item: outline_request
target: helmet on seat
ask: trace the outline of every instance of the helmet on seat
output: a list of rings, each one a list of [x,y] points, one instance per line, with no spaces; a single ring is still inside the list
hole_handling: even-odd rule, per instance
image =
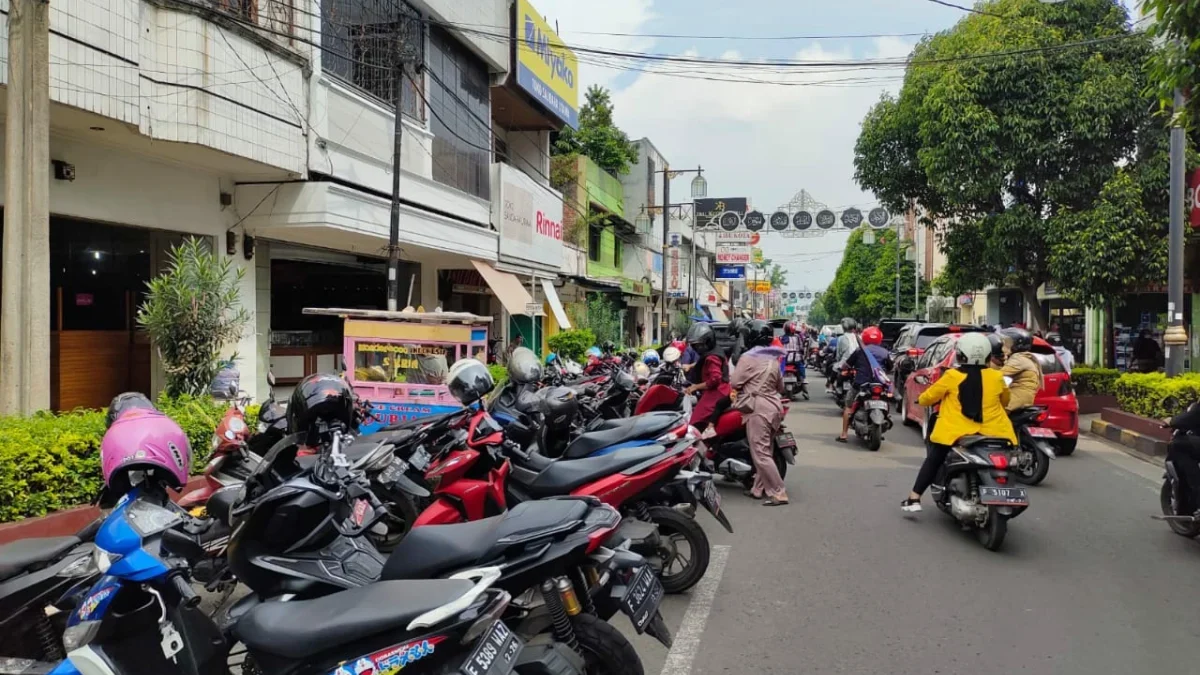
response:
[[[770,324],[766,320],[757,319],[749,322],[746,327],[746,346],[750,347],[765,346],[769,346],[774,339],[774,333]]]
[[[659,353],[653,349],[648,349],[642,354],[641,358],[642,362],[649,366],[655,366],[659,364],[660,360]]]
[[[710,351],[716,347],[716,336],[710,324],[697,322],[692,324],[688,330],[686,338],[687,343],[700,353],[705,353]]]
[[[879,345],[882,343],[883,335],[881,329],[874,326],[870,326],[862,331],[861,338],[864,345]]]
[[[349,384],[340,376],[330,373],[317,373],[305,377],[296,387],[291,395],[287,409],[288,428],[294,433],[310,433],[328,431],[331,427],[340,425],[344,431],[353,429],[355,416],[355,400]]]
[[[1021,328],[1011,327],[1000,330],[999,333],[1004,340],[1008,343],[1009,351],[1013,353],[1027,352],[1031,351],[1033,344],[1033,336],[1029,331]]]
[[[542,366],[536,355],[531,349],[524,347],[514,349],[508,360],[507,371],[510,379],[518,384],[526,384],[536,382],[542,377]]]
[[[491,392],[495,385],[495,381],[486,365],[474,358],[464,358],[454,363],[450,370],[447,385],[452,396],[465,406],[475,403]],[[531,350],[527,350],[530,354],[540,376],[540,365]],[[513,357],[517,356],[519,349],[513,351]]]
[[[178,424],[161,412],[146,411],[119,416],[103,436],[100,451],[103,480],[110,493],[123,495],[137,484],[155,482],[177,490],[187,483],[191,460],[191,453],[188,438]]]
[[[977,332],[964,334],[957,342],[956,347],[957,357],[960,365],[973,366],[986,366],[992,352],[992,346],[988,338]]]
[[[137,392],[125,392],[118,395],[112,399],[106,414],[106,429],[111,428],[114,422],[126,413],[133,410],[157,411],[156,407],[144,394]]]
[[[549,429],[559,430],[570,426],[578,413],[579,403],[574,391],[566,387],[554,387],[543,391],[539,396],[538,407],[543,416],[545,425]]]
[[[589,358],[602,358],[602,353],[599,347],[593,346],[586,350],[585,356]]]

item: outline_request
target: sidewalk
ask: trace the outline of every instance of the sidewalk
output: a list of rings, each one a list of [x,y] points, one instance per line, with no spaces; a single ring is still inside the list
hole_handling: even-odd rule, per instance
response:
[[[1163,460],[1166,451],[1165,444],[1157,440],[1102,420],[1100,413],[1080,415],[1079,424],[1081,435],[1119,450],[1135,458],[1159,467],[1163,466]]]

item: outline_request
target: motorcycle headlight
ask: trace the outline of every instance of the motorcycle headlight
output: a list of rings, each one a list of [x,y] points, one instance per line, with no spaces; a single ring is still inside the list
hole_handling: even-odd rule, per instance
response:
[[[80,622],[65,629],[63,635],[63,645],[66,651],[70,652],[85,646],[89,644],[96,637],[99,632],[102,622],[97,620],[89,620]]]
[[[79,578],[91,576],[96,571],[98,571],[98,565],[96,561],[96,552],[100,549],[94,549],[91,555],[82,556],[65,567],[55,575],[59,577],[72,578]]]
[[[102,574],[106,574],[113,564],[120,560],[120,556],[112,554],[99,547],[95,547],[93,551],[90,559],[96,570]]]

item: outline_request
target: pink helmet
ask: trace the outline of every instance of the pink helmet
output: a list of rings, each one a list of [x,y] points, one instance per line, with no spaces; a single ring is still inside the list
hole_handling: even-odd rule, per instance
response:
[[[146,471],[152,479],[179,490],[187,483],[191,459],[191,452],[187,436],[173,420],[161,413],[153,410],[135,409],[122,414],[106,432],[101,443],[101,463],[103,478],[109,490],[121,495],[132,488],[129,474],[132,469]]]

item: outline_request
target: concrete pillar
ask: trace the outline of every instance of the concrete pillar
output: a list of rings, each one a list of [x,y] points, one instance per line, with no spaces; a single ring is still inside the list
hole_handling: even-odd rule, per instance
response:
[[[48,187],[51,168],[49,154],[49,3],[38,0],[11,0],[8,21],[8,72],[5,159],[5,224],[3,240],[3,297],[0,324],[0,414],[30,414],[50,407],[50,270]]]
[[[422,262],[420,265],[420,283],[419,287],[420,293],[419,301],[426,311],[433,311],[438,305],[438,269],[436,265],[430,262]]]
[[[256,352],[258,365],[257,392],[257,400],[264,400],[268,393],[267,374],[270,368],[270,341],[271,279],[270,242],[259,240],[256,246],[255,260],[256,294],[255,312]]]

